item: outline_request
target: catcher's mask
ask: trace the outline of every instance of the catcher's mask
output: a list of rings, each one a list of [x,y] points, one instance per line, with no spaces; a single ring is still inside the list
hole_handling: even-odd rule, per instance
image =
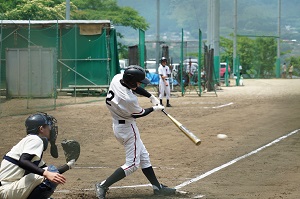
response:
[[[50,152],[52,157],[57,158],[58,156],[58,152],[56,144],[55,144],[58,133],[58,127],[56,126],[57,120],[52,116],[45,113],[40,112],[29,116],[26,120],[25,123],[27,134],[33,134],[38,135],[39,133],[39,128],[42,126],[48,125],[50,128],[50,141],[49,139],[51,145]],[[46,150],[47,146],[48,143],[47,142],[46,144],[44,139],[42,139],[44,143],[44,150]]]

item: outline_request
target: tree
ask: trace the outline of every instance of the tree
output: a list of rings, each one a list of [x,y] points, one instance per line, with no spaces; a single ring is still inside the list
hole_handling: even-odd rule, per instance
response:
[[[287,59],[286,60],[287,63],[291,63],[288,65],[293,65],[294,69],[293,74],[297,76],[299,76],[300,74],[300,56],[293,56]]]
[[[276,57],[277,54],[276,53],[277,46],[276,39],[272,38],[260,38],[262,37],[255,39],[255,43],[256,49],[255,48],[257,61],[259,64],[255,67],[258,67],[258,69],[260,77],[268,77],[271,75],[273,75],[275,65]]]
[[[233,65],[232,61],[233,59],[233,53],[232,55],[233,49],[233,41],[231,39],[223,37],[220,37],[220,60],[221,62],[225,62],[227,58],[229,62],[229,65]]]
[[[275,65],[276,57],[276,50],[277,46],[275,38],[263,38],[261,37],[256,39],[252,39],[247,37],[238,37],[237,42],[237,54],[239,58],[240,65],[244,66],[243,67],[243,72],[245,75],[245,72],[251,73],[253,72],[261,77],[268,77],[273,74]],[[221,61],[225,61],[227,57],[229,60],[229,64],[232,65],[233,55],[232,57],[233,47],[233,41],[228,38],[220,37],[221,57]]]
[[[147,30],[149,27],[149,25],[143,17],[139,15],[137,11],[130,7],[122,7],[118,6],[116,0],[74,0],[73,2],[77,7],[78,9],[72,11],[72,19],[91,20],[111,20],[115,26],[116,25],[130,27],[134,29],[140,29]],[[120,57],[124,58],[128,58],[128,53],[127,46],[123,45],[124,44],[118,42],[118,48]],[[123,38],[123,34],[117,33],[118,37]]]
[[[143,17],[139,15],[137,11],[132,8],[128,7],[122,7],[118,6],[116,0],[72,0],[71,4],[71,19],[86,20],[111,20],[115,26],[116,25],[131,27],[134,29],[140,29],[147,30],[149,27],[149,25]],[[20,20],[60,20],[65,19],[65,13],[66,7],[65,0],[13,0],[15,1],[0,0],[0,11],[3,13],[1,19]],[[122,57],[128,57],[126,49],[127,47],[118,42],[119,49]],[[119,33],[117,33],[118,37],[122,38],[123,36]]]
[[[2,18],[4,19],[13,20],[49,20],[64,19],[65,11],[65,5],[62,1],[56,0],[24,0],[8,1],[2,0],[1,5],[1,9],[3,14]],[[72,4],[73,10],[77,8]]]
[[[143,17],[139,15],[137,11],[130,7],[122,7],[118,6],[116,0],[74,0],[73,3],[79,8],[73,11],[73,19],[90,20],[111,20],[114,25],[119,25],[124,26],[131,27],[135,29],[140,29],[147,30],[149,27],[149,25]]]
[[[239,37],[237,40],[238,45],[237,48],[237,52],[239,57],[240,63],[243,69],[242,68],[242,73],[244,73],[248,70],[249,70],[254,66],[254,62],[253,58],[255,53],[254,44],[254,40],[247,37]]]

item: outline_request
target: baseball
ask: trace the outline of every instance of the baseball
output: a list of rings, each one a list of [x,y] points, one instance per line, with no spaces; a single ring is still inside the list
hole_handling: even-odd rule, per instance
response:
[[[216,136],[220,139],[226,139],[228,136],[225,134],[219,134]]]

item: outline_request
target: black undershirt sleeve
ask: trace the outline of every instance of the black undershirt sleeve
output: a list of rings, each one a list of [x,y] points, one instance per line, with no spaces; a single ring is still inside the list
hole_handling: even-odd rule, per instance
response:
[[[43,176],[44,170],[45,169],[40,168],[30,161],[34,158],[35,155],[27,154],[28,153],[23,153],[20,158],[19,161],[19,166],[25,170],[31,173],[33,173]]]
[[[19,162],[19,166],[30,173],[34,173],[43,176],[43,172],[46,170],[42,169],[43,168],[48,166],[45,163],[41,168],[32,163],[31,161],[35,155],[31,155],[26,153],[23,153],[20,158]],[[66,164],[62,166],[61,165],[58,169],[58,172],[61,174],[65,172],[70,169],[68,165]]]
[[[145,110],[143,114],[139,115],[132,115],[133,118],[138,118],[143,117],[147,115],[153,111],[153,110],[152,106],[151,108],[143,109]]]
[[[58,170],[60,174],[62,174],[68,170],[70,169],[68,165],[67,164],[63,164],[65,165],[59,167]]]
[[[133,91],[138,94],[149,98],[151,95],[150,93],[143,88],[142,87],[138,87],[134,90]]]

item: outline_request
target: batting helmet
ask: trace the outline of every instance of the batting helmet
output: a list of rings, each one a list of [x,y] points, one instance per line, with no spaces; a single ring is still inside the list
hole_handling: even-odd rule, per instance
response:
[[[146,74],[143,68],[139,66],[133,65],[134,66],[129,66],[129,67],[125,69],[123,76],[123,80],[125,84],[131,88],[136,88],[137,86],[137,82],[144,83],[144,84],[148,84],[151,82],[146,78]]]
[[[167,62],[167,58],[166,57],[162,57],[161,60],[162,63],[164,61]]]

